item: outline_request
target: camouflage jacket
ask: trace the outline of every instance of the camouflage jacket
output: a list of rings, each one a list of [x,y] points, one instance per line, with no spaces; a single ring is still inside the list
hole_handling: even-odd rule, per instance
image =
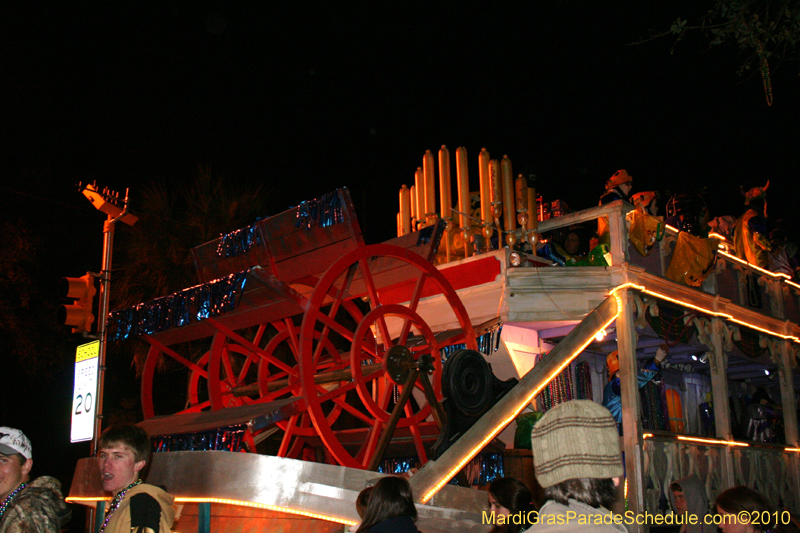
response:
[[[62,495],[60,482],[54,478],[47,476],[42,476],[28,483],[27,487],[17,495],[8,507],[0,521],[0,533],[59,533],[62,527],[70,519],[71,511],[66,504]]]

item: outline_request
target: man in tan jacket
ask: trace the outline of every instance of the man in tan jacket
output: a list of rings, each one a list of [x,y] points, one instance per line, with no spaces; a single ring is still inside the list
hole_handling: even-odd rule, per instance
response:
[[[176,513],[172,506],[174,498],[159,487],[143,483],[142,478],[145,474],[151,458],[151,442],[145,431],[137,426],[131,425],[115,425],[105,430],[101,436],[98,445],[98,455],[103,486],[104,490],[113,494],[113,498],[106,511],[100,533],[169,533]]]

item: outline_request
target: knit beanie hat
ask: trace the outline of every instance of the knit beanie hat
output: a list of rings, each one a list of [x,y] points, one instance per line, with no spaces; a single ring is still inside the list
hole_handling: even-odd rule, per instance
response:
[[[580,478],[592,478],[607,479],[623,475],[623,470],[617,425],[608,410],[604,407],[590,400],[573,400],[558,405],[546,412],[533,428],[531,438],[535,475],[540,485],[545,488],[555,485],[569,479]]]

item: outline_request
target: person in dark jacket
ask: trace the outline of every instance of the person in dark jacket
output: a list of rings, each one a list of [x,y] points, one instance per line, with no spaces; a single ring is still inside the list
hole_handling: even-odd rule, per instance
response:
[[[376,483],[368,499],[364,518],[356,533],[420,533],[415,524],[417,513],[409,483],[404,478],[389,476],[381,479]]]

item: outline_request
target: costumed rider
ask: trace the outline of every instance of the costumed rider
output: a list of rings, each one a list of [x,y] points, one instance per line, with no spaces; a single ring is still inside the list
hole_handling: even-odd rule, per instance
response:
[[[764,187],[754,187],[745,193],[742,188],[742,193],[745,197],[745,205],[750,207],[742,216],[737,219],[734,231],[734,244],[736,255],[750,263],[764,269],[769,268],[769,253],[772,247],[767,235],[766,224],[767,211],[766,192],[769,186],[769,180]]]
[[[607,364],[609,380],[605,386],[603,392],[603,405],[608,409],[619,426],[621,435],[622,410],[621,391],[619,373],[619,362],[618,351],[615,350],[607,356]],[[638,388],[641,389],[654,378],[655,378],[668,354],[668,348],[665,343],[658,348],[654,359],[643,366],[638,372]]]
[[[630,198],[630,202],[637,207],[641,208],[642,211],[649,215],[654,217],[658,216],[658,206],[657,201],[659,197],[659,193],[656,191],[645,191],[643,192],[635,193]]]
[[[0,427],[0,533],[59,533],[71,516],[71,510],[66,504],[62,495],[60,481],[45,475],[31,481],[30,472],[33,464],[31,442],[20,430],[8,427]]]
[[[583,232],[580,228],[575,228],[569,230],[564,240],[563,245],[557,242],[550,242],[537,251],[538,255],[551,260],[555,264],[561,266],[580,266],[588,264],[586,260],[587,255],[584,243],[585,239]]]
[[[107,510],[99,533],[169,533],[175,516],[175,511],[173,507],[174,498],[159,487],[143,483],[141,478],[145,475],[151,459],[151,441],[143,429],[134,425],[115,425],[106,429],[101,436],[98,445],[98,454],[103,489],[113,494],[113,498]]]
[[[605,193],[600,197],[599,205],[605,205],[618,200],[630,201],[630,195],[633,187],[632,182],[632,178],[625,169],[620,169],[605,182]],[[599,245],[610,245],[609,225],[607,217],[600,217],[598,220],[598,228],[597,232]]]
[[[617,200],[622,200],[629,201],[632,188],[632,178],[624,168],[617,171],[613,176],[606,181],[605,188],[605,192],[600,199],[600,205],[604,205]]]

